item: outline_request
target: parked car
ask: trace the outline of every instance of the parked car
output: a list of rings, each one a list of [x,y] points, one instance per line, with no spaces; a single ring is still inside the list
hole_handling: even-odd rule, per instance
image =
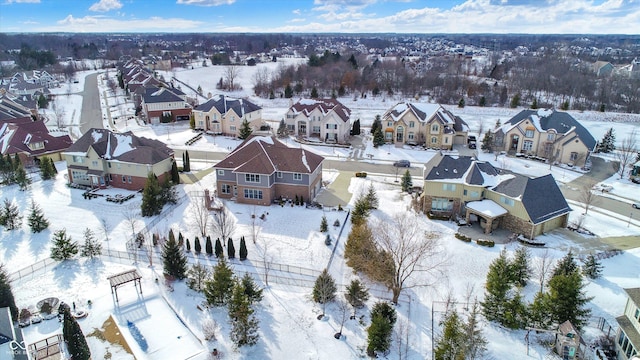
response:
[[[467,138],[467,143],[470,144],[471,142],[476,143],[477,139],[476,141],[476,136],[470,135]]]
[[[640,209],[640,203],[632,203],[632,207],[636,209]]]
[[[406,160],[399,160],[395,162],[394,161],[393,166],[398,167],[410,167],[410,161]]]
[[[472,141],[468,143],[468,148],[471,149],[476,149],[477,146],[475,141]]]

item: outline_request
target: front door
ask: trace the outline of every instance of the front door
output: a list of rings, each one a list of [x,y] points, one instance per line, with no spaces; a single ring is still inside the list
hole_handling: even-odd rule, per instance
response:
[[[518,149],[519,137],[519,135],[512,135],[511,142],[510,150],[515,151],[519,150]]]
[[[404,133],[404,130],[402,126],[399,126],[396,131],[396,142],[401,143],[403,143],[404,136],[403,131]]]
[[[233,188],[233,196],[236,197],[237,197],[237,186],[234,185]]]

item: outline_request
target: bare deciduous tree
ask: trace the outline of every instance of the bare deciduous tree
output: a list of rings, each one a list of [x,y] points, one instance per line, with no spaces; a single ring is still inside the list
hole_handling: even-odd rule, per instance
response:
[[[553,258],[551,254],[547,248],[538,258],[535,263],[535,270],[539,280],[540,284],[540,292],[543,292],[545,282],[552,270]]]
[[[266,286],[269,286],[268,279],[269,281],[269,275],[273,262],[273,255],[269,251],[269,247],[267,241],[263,239],[261,239],[260,243],[255,245],[260,259],[263,265],[264,269],[264,281]]]
[[[408,359],[409,341],[409,334],[410,326],[408,321],[405,317],[402,321],[396,323],[394,327],[393,335],[393,339],[395,343],[398,354],[398,360]]]
[[[211,216],[207,206],[207,197],[198,195],[192,203],[191,210],[191,214],[196,223],[202,237],[205,238],[209,222]]]
[[[224,205],[217,211],[213,212],[212,220],[212,224],[213,232],[220,236],[223,243],[235,232],[236,226],[236,221],[231,212]]]
[[[346,300],[342,299],[338,299],[337,301],[338,315],[338,319],[340,322],[340,330],[334,336],[337,340],[341,337],[344,324],[349,316],[350,311],[350,306]]]
[[[428,286],[429,282],[426,277],[432,273],[441,271],[446,262],[446,257],[440,245],[438,234],[423,232],[414,213],[396,213],[388,221],[378,221],[373,232],[377,245],[382,252],[384,260],[380,267],[380,271],[387,274],[380,274],[379,279],[384,281],[393,294],[392,303],[397,304],[402,290],[420,286]],[[415,275],[421,273],[420,280]]]
[[[52,109],[54,117],[57,127],[61,129],[65,127],[65,122],[66,112],[63,107],[57,105],[57,98],[52,104]]]
[[[592,190],[596,183],[595,181],[588,181],[582,185],[579,190],[579,201],[583,203],[585,210],[585,216],[588,212],[589,208],[593,205],[597,204],[598,199],[596,194]]]
[[[111,226],[110,225],[105,218],[103,218],[99,221],[101,221],[101,227],[105,237],[105,240],[107,244],[107,251],[109,251],[109,231],[111,230]]]
[[[240,73],[240,67],[236,65],[229,65],[225,67],[224,72],[224,77],[226,82],[228,86],[228,90],[233,91],[236,87],[235,83]]]
[[[623,138],[621,145],[617,148],[615,153],[617,158],[619,162],[619,167],[618,172],[620,176],[620,179],[624,178],[624,175],[627,168],[633,161],[636,157],[638,152],[637,143],[637,139],[638,135],[635,129],[624,139]]]
[[[137,228],[140,216],[140,210],[139,205],[134,203],[130,203],[122,210],[122,214],[125,220],[125,224],[130,227],[132,233],[130,242],[127,242],[128,246],[130,244],[129,250],[133,251],[135,258],[136,263],[138,254],[137,247],[135,246],[136,236],[136,228]]]
[[[251,216],[251,230],[252,240],[254,244],[256,244],[258,237],[264,221],[264,215],[258,216],[257,214],[256,207],[254,207]]]

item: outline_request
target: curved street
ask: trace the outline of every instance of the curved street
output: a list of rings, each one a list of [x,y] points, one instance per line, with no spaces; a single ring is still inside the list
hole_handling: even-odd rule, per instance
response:
[[[83,98],[82,103],[81,115],[79,127],[81,134],[83,134],[91,128],[103,128],[102,119],[102,115],[100,97],[97,82],[98,73],[92,73],[85,77],[84,89],[81,94]]]

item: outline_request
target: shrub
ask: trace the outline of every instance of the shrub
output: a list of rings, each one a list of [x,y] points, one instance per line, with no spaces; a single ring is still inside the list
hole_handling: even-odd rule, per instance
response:
[[[467,236],[460,233],[456,233],[455,236],[456,238],[465,242],[471,242],[471,238]]]
[[[355,175],[356,177],[360,177],[365,178],[367,177],[367,173],[365,172],[356,172]]]
[[[494,247],[495,244],[493,240],[485,240],[479,239],[478,241],[477,239],[477,244],[481,246],[492,247]]]

